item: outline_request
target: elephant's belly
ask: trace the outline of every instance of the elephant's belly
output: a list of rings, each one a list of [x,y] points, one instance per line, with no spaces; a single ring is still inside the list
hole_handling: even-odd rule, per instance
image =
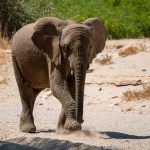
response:
[[[26,80],[29,84],[31,86],[35,88],[49,88],[50,87],[50,83],[48,73],[49,72],[44,69],[40,69],[42,70],[35,70],[37,71],[33,70],[31,71],[34,71],[30,74],[29,72],[27,75],[25,73],[26,77],[25,76]]]
[[[50,87],[50,83],[48,79],[47,80],[45,79],[46,80],[41,80],[41,77],[39,81],[37,77],[37,80],[32,81],[28,81],[29,85],[30,85],[34,88],[38,89],[41,88],[39,89],[49,88]]]
[[[30,84],[33,88],[37,89],[41,89],[50,88],[50,84],[48,83],[32,83]]]
[[[30,85],[35,88],[46,88],[50,87],[49,75],[48,71],[48,67],[46,61],[43,61],[42,59],[42,61],[39,59],[38,63],[32,62],[30,59],[30,61],[28,60],[25,64],[21,64],[21,71],[23,76],[29,85]]]

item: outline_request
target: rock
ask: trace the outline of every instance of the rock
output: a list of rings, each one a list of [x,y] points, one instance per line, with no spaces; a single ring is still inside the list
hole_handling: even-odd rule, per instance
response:
[[[103,76],[99,75],[93,76],[93,74],[87,74],[86,80],[86,84],[100,84],[98,85],[105,84],[111,84],[119,87],[120,86],[124,86],[133,85],[135,86],[148,83],[150,82],[150,77],[138,76],[123,76],[119,75],[121,76],[118,75],[109,77],[110,76]]]
[[[39,105],[43,105],[43,103],[39,103]]]
[[[142,104],[144,105],[139,106],[142,107],[146,107],[146,105]]]
[[[114,105],[118,106],[120,104],[118,103],[114,103]]]
[[[111,97],[111,99],[119,98],[117,97],[119,96],[115,96]]]
[[[146,69],[142,69],[143,73],[144,72],[148,71]]]
[[[88,69],[86,73],[92,73],[94,70],[95,69]]]
[[[117,45],[116,48],[119,49],[123,47],[123,45]]]
[[[99,88],[99,91],[103,90],[101,89],[103,88]]]
[[[53,95],[52,94],[49,90],[49,94],[48,92],[47,95],[48,97]]]

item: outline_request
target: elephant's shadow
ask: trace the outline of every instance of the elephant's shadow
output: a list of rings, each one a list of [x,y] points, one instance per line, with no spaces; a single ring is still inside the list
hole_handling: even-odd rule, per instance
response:
[[[37,130],[36,133],[43,133],[41,132],[46,133],[55,133],[56,131],[57,130],[49,129],[39,129],[41,130]]]
[[[108,136],[107,138],[110,139],[150,139],[150,136],[143,136],[130,134],[122,133],[118,132],[106,131],[104,132],[99,132],[99,134],[102,134]]]
[[[98,132],[94,131],[86,130],[77,131],[73,132],[64,130],[65,131],[60,131],[48,129],[49,130],[40,130],[39,132],[51,133],[66,134],[64,135],[69,134],[74,134],[82,136],[91,137],[91,138],[93,137],[107,139],[134,139],[132,140],[137,139],[150,139],[150,136],[144,136],[129,134],[117,132],[109,131]]]

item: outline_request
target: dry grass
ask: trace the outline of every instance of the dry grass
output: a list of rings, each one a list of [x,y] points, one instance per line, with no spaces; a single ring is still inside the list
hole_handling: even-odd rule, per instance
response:
[[[122,57],[127,57],[127,56],[135,54],[141,51],[144,51],[145,49],[144,45],[140,44],[140,46],[138,47],[131,46],[119,52],[118,55]]]
[[[7,83],[7,78],[5,78],[1,76],[0,77],[0,85],[3,84],[7,84],[8,82]]]
[[[8,40],[3,38],[0,36],[0,49],[9,49],[10,48],[9,41]]]
[[[150,85],[148,86],[143,86],[143,89],[142,90],[134,91],[136,90],[131,91],[129,90],[123,93],[123,94],[122,98],[127,101],[137,100],[141,100],[150,98]]]
[[[3,62],[5,62],[6,57],[5,53],[0,50],[0,63]]]
[[[1,39],[0,37],[0,85],[3,84],[7,84],[8,79],[7,78],[7,64],[11,59],[11,55],[10,50],[5,50],[9,48],[9,46],[7,40]]]
[[[101,58],[96,58],[94,62],[102,65],[107,65],[112,64],[112,56],[110,56],[106,54],[107,55],[102,55]]]

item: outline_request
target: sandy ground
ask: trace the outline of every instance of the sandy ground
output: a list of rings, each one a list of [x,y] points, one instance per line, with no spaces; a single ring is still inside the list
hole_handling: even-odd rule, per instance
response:
[[[7,53],[7,58],[5,58],[5,63],[0,62],[0,149],[12,149],[13,145],[17,150],[22,148],[27,149],[68,149],[72,150],[79,149],[117,149],[146,150],[150,149],[150,98],[130,101],[125,101],[122,97],[122,93],[128,90],[139,90],[150,84],[150,39],[139,39],[135,40],[115,40],[107,41],[106,46],[103,52],[96,57],[99,58],[106,54],[112,57],[112,64],[107,65],[103,65],[93,62],[90,67],[90,71],[87,74],[85,89],[84,112],[84,122],[82,131],[71,133],[67,132],[63,133],[56,133],[56,128],[61,106],[58,100],[54,97],[49,89],[44,90],[37,98],[34,110],[35,123],[37,128],[37,133],[33,134],[21,133],[18,126],[21,109],[21,104],[19,95],[13,72],[9,51]],[[131,46],[133,46],[144,49],[136,54],[125,57],[120,57],[117,53]],[[14,143],[22,144],[20,145],[15,145]]]

